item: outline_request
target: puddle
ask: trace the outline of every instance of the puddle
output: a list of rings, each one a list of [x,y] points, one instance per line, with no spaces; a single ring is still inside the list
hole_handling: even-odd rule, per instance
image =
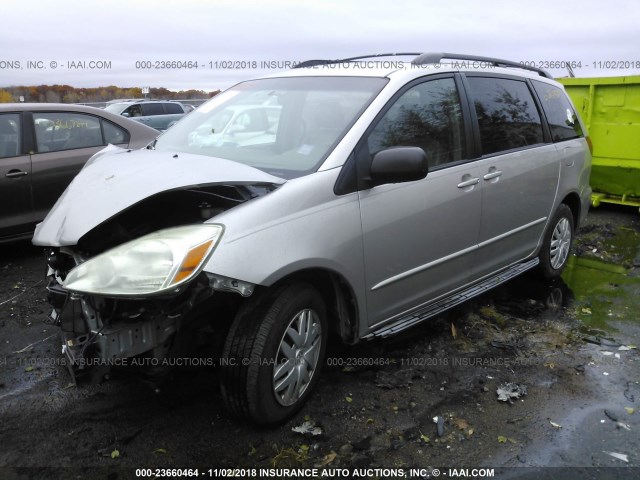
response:
[[[640,272],[637,267],[640,263],[640,234],[633,228],[621,227],[614,233],[607,230],[608,236],[596,231],[590,232],[600,239],[600,248],[589,247],[589,234],[578,247],[584,255],[570,257],[562,278],[575,297],[574,305],[576,316],[589,328],[616,332],[618,322],[638,322],[637,312],[640,311]]]
[[[593,228],[588,230],[576,246],[577,255],[572,255],[561,278],[552,282],[542,280],[532,273],[517,278],[488,293],[485,298],[498,307],[501,312],[525,319],[558,319],[558,310],[564,310],[570,317],[578,319],[584,326],[585,333],[600,334],[627,331],[629,326],[640,327],[638,315],[640,311],[640,233],[634,229],[623,227],[616,229],[608,227],[603,229]]]
[[[638,322],[637,314],[640,310],[640,277],[631,275],[631,271],[620,265],[608,263],[596,258],[571,257],[562,278],[567,286],[572,292],[575,299],[574,305],[576,317],[589,327],[609,331],[616,330],[615,323],[620,322]]]

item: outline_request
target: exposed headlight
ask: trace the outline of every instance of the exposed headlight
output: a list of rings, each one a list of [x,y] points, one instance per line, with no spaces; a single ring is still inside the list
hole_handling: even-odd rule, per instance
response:
[[[63,284],[69,291],[109,296],[140,296],[165,292],[187,282],[199,273],[205,262],[213,251],[223,233],[222,225],[203,224],[178,227],[158,231],[121,245],[105,252],[81,264],[69,272]]]

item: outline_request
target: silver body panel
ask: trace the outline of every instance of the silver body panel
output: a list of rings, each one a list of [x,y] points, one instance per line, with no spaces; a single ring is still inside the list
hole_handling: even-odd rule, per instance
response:
[[[279,186],[275,191],[217,215],[207,221],[224,225],[224,236],[203,270],[213,274],[267,287],[292,274],[309,269],[322,269],[338,275],[351,288],[357,308],[359,339],[404,314],[537,255],[549,220],[567,195],[577,194],[581,201],[580,218],[587,214],[589,198],[590,155],[584,138],[494,155],[432,171],[423,180],[378,186],[342,195],[333,192],[342,167],[374,119],[391,98],[407,82],[429,74],[447,72],[448,68],[430,69],[425,67],[403,72],[386,72],[388,83],[314,173],[287,181],[235,162],[196,155],[149,151],[105,153],[85,166],[37,230],[33,242],[45,246],[74,245],[82,235],[139,201],[164,191],[198,185],[270,183]],[[334,68],[310,72],[302,68],[285,76],[336,75]],[[530,73],[521,76],[554,83]],[[490,73],[513,73],[496,67]]]

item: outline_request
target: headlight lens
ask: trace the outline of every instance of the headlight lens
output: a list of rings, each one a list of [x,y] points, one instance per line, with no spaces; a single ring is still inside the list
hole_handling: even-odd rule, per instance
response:
[[[105,252],[81,264],[69,272],[63,284],[69,291],[109,296],[140,296],[164,292],[187,282],[199,272],[222,236],[223,229],[222,225],[205,224],[177,227],[158,231],[121,245]]]

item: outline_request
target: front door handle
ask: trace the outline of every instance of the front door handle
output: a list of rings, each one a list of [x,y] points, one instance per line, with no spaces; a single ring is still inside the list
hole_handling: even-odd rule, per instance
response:
[[[467,180],[465,180],[461,182],[456,186],[459,188],[464,188],[469,187],[475,185],[479,183],[479,178],[475,177]]]
[[[11,170],[5,175],[5,177],[10,178],[14,178],[23,176],[28,175],[28,172],[23,171],[15,169]]]

